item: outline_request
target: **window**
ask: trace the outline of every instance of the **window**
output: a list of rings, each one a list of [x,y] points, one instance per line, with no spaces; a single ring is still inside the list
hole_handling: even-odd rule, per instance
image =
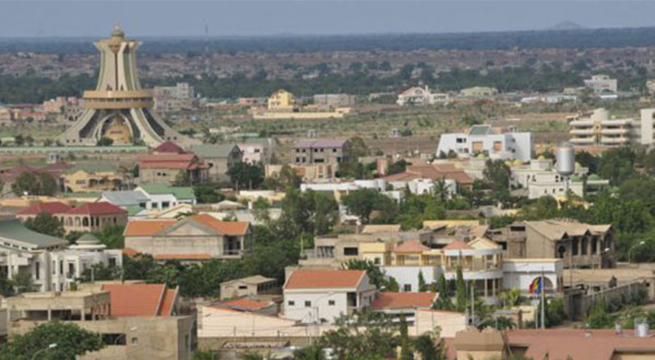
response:
[[[335,305],[335,301],[333,300],[329,300],[328,303],[329,306],[333,306]]]
[[[247,290],[247,286],[245,285],[239,285],[239,290]]]
[[[38,280],[40,279],[40,262],[36,261],[38,262],[35,262],[35,279]]]
[[[412,290],[412,285],[410,284],[405,284],[403,288],[403,291],[407,292],[411,292]]]
[[[288,301],[288,306],[295,306],[295,301]]]
[[[380,265],[381,263],[381,259],[377,257],[374,259],[374,264],[376,265]]]
[[[132,345],[137,345],[138,343],[138,337],[132,337],[131,341]]]
[[[56,269],[57,265],[56,260],[53,260],[52,263],[52,274],[55,275],[56,273]],[[56,289],[56,286],[55,287]]]
[[[344,255],[347,256],[358,256],[358,248],[356,247],[345,247],[344,250]]]
[[[305,301],[304,303],[305,307],[311,307],[311,301]]]
[[[161,203],[162,208],[168,208],[170,206],[170,202],[166,201],[165,201]]]

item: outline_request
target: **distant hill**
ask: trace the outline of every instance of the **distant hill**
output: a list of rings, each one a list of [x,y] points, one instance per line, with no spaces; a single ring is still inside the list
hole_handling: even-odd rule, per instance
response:
[[[586,29],[585,27],[581,25],[571,21],[566,20],[568,21],[563,21],[553,26],[546,29],[548,31],[560,31],[579,30]]]

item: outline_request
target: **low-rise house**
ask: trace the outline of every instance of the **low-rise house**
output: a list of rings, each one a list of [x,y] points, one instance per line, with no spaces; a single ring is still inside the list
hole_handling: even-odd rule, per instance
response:
[[[62,176],[63,183],[67,192],[79,193],[82,192],[97,192],[119,190],[123,188],[125,180],[125,176],[119,172],[115,165],[104,163],[96,164],[78,164],[67,170]]]
[[[339,108],[351,107],[355,105],[355,96],[347,94],[315,94],[313,97],[314,101],[314,105],[320,110],[331,110]]]
[[[226,299],[247,296],[255,296],[274,293],[279,290],[276,279],[264,277],[260,275],[250,276],[251,277],[242,278],[224,282],[220,284],[220,299]]]
[[[151,255],[157,260],[175,259],[188,262],[193,262],[214,259],[240,259],[245,251],[246,238],[251,235],[250,223],[222,221],[204,213],[177,220],[172,219],[160,220],[133,220],[128,223],[124,232],[125,240],[125,247],[137,252]]]
[[[561,259],[565,268],[611,268],[616,266],[614,232],[610,224],[592,225],[570,220],[544,220],[542,221],[527,221],[513,223],[491,237],[494,241],[500,244],[505,251],[507,258],[516,259]]]
[[[279,89],[270,96],[267,101],[268,111],[277,111],[290,112],[294,110],[295,106],[295,102],[294,97],[292,93],[283,89]]]
[[[229,180],[228,170],[236,164],[242,162],[243,154],[238,146],[234,144],[201,144],[193,147],[192,150],[204,163],[206,165],[209,179],[213,181],[225,181]]]
[[[86,203],[74,207],[58,202],[45,203],[37,202],[23,209],[15,216],[22,221],[35,218],[39,213],[48,213],[59,220],[67,233],[72,231],[85,232],[93,232],[100,231],[107,226],[122,226],[127,223],[128,215],[126,210],[108,202]]]
[[[248,311],[259,314],[272,315],[278,315],[278,305],[276,302],[269,300],[264,300],[254,296],[247,296],[230,300],[222,301],[213,304],[212,307],[224,308],[234,310]]]
[[[488,125],[475,125],[465,133],[450,133],[442,134],[439,143],[436,153],[436,157],[444,157],[452,154],[458,157],[471,157],[485,154],[492,158],[527,161],[532,158],[533,143],[532,134],[529,132],[518,132],[511,128],[504,132],[500,129],[496,129]]]
[[[438,294],[434,292],[378,292],[374,300],[371,305],[372,310],[392,315],[398,316],[402,314],[406,316],[409,326],[413,325],[414,316],[417,309],[430,309],[436,300],[437,300]]]
[[[309,139],[307,140],[300,140],[296,141],[293,147],[295,161],[293,162],[297,165],[316,164],[330,164],[346,162],[350,160],[351,156],[351,148],[350,141],[346,139]]]
[[[399,94],[396,103],[401,106],[410,105],[430,105],[440,103],[444,103],[448,102],[450,98],[448,94],[444,93],[434,93],[430,90],[428,86],[423,87],[413,87],[406,90]]]
[[[602,74],[593,75],[590,79],[584,79],[585,88],[586,87],[590,89],[596,94],[599,95],[609,93],[617,93],[618,89],[617,83],[617,79],[611,79],[608,75]]]
[[[174,143],[168,141],[161,144],[155,150],[153,154],[140,155],[138,159],[139,171],[139,178],[142,183],[173,185],[177,182],[184,182],[190,185],[202,182],[208,180],[208,167],[199,157],[192,153],[187,153]]]
[[[388,181],[394,189],[400,189],[409,186],[411,192],[417,194],[423,194],[433,192],[435,185],[434,181],[443,181],[448,193],[454,195],[457,191],[457,186],[461,186],[471,189],[474,181],[464,170],[457,169],[451,164],[427,164],[425,165],[409,165],[404,172],[386,176],[384,179]]]
[[[342,315],[348,315],[356,311],[369,307],[375,297],[375,287],[371,284],[365,271],[357,270],[318,270],[298,269],[291,273],[283,288],[284,297],[283,310],[283,315],[288,318],[295,319],[303,323],[332,323]]]
[[[196,199],[193,189],[190,187],[186,187],[168,186],[160,184],[142,184],[133,191],[139,192],[146,196],[145,209],[150,210],[154,209],[163,210],[182,204],[196,205]],[[138,206],[142,206],[140,202]]]
[[[270,163],[274,152],[274,144],[272,138],[247,138],[237,144],[241,152],[243,162],[251,164],[258,164],[256,163],[266,164]]]
[[[83,355],[81,359],[103,359],[107,358],[145,360],[153,359],[182,360],[190,359],[195,347],[194,324],[195,320],[192,316],[176,315],[174,311],[177,295],[177,290],[166,289],[166,285],[150,284],[142,284],[134,285],[117,284],[107,285],[102,289],[39,293],[25,293],[4,299],[7,307],[8,336],[24,334],[40,324],[49,321],[60,321],[74,324],[85,330],[101,334],[105,347],[101,350]]]
[[[498,94],[498,89],[490,87],[476,86],[476,87],[465,88],[460,90],[460,95],[464,97],[471,97],[475,98],[488,97],[492,97]]]
[[[339,166],[337,163],[331,163],[325,164],[317,163],[319,164],[293,165],[289,165],[297,175],[301,177],[302,180],[306,182],[335,180]],[[275,165],[267,164],[265,167],[265,175],[266,177],[278,175],[284,165]]]
[[[102,264],[108,267],[122,267],[122,255],[121,250],[109,250],[91,235],[85,235],[79,239],[75,245],[68,246],[68,241],[29,230],[18,220],[0,221],[0,240],[3,244],[3,248],[0,252],[0,267],[4,269],[8,279],[14,279],[17,274],[22,273],[30,274],[37,291],[63,291],[71,288],[71,284],[81,278],[85,270],[90,269],[93,265]]]

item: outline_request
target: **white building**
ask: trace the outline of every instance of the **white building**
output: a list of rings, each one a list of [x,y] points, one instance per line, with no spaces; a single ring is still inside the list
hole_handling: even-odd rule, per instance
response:
[[[640,143],[643,145],[652,145],[655,141],[655,109],[651,108],[647,109],[641,109],[640,114],[641,114],[640,129]]]
[[[237,144],[242,154],[242,161],[246,163],[253,164],[260,163],[265,164],[269,164],[273,154],[273,143],[272,139],[268,138],[261,139],[257,138],[249,138]]]
[[[179,204],[188,204],[195,205],[196,201],[193,189],[189,187],[173,187],[160,184],[142,184],[133,191],[142,192],[148,199],[146,206],[146,210],[155,209],[162,210],[177,206]]]
[[[360,270],[304,269],[297,269],[287,279],[283,289],[284,300],[283,307],[283,316],[290,319],[294,319],[304,323],[332,323],[342,315],[347,315],[370,306],[375,297],[376,291],[374,286],[370,283],[365,271]]]
[[[599,75],[594,75],[589,79],[584,80],[585,87],[591,89],[595,94],[600,95],[607,93],[616,93],[618,90],[617,81],[616,79],[612,79],[607,75],[601,74],[597,74]]]
[[[0,254],[0,268],[5,268],[8,279],[12,279],[20,272],[29,272],[38,292],[70,290],[71,284],[81,278],[86,270],[97,264],[108,266],[122,267],[122,250],[109,250],[90,234],[85,235],[78,240],[77,244],[69,247],[66,240],[34,232],[28,229],[18,220],[0,221],[0,240],[3,244]]]
[[[610,116],[609,111],[603,108],[599,108],[594,110],[591,114],[579,115],[569,118],[569,126],[570,142],[575,146],[595,146],[608,147],[627,146],[637,141],[640,137],[639,133],[640,127],[639,122],[631,118],[616,119]],[[642,117],[646,114],[642,110]],[[652,135],[652,129],[650,134]]]
[[[523,294],[530,293],[530,286],[535,280],[543,275],[546,286],[546,292],[560,292],[563,288],[563,261],[560,259],[505,259],[503,262],[503,286],[507,289],[519,289]]]
[[[439,158],[441,154],[446,155],[453,153],[460,157],[471,157],[480,154],[486,154],[493,159],[499,159],[529,161],[532,156],[533,141],[531,132],[517,132],[512,128],[505,133],[493,128],[489,125],[475,125],[469,129],[467,133],[447,133],[441,135],[436,155]]]
[[[401,106],[410,105],[430,105],[440,103],[445,103],[449,101],[449,95],[445,93],[432,93],[429,88],[430,87],[424,86],[426,87],[413,87],[404,91],[398,95],[397,104]]]

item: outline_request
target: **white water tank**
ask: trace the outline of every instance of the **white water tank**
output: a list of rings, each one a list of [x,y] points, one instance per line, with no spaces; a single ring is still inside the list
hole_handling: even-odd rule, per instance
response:
[[[642,338],[650,337],[649,336],[649,324],[646,318],[640,318],[639,319],[635,319],[635,337]]]
[[[571,144],[567,143],[563,143],[558,146],[556,154],[557,163],[556,165],[557,171],[560,175],[565,176],[571,176],[575,171],[575,153],[573,148]]]

